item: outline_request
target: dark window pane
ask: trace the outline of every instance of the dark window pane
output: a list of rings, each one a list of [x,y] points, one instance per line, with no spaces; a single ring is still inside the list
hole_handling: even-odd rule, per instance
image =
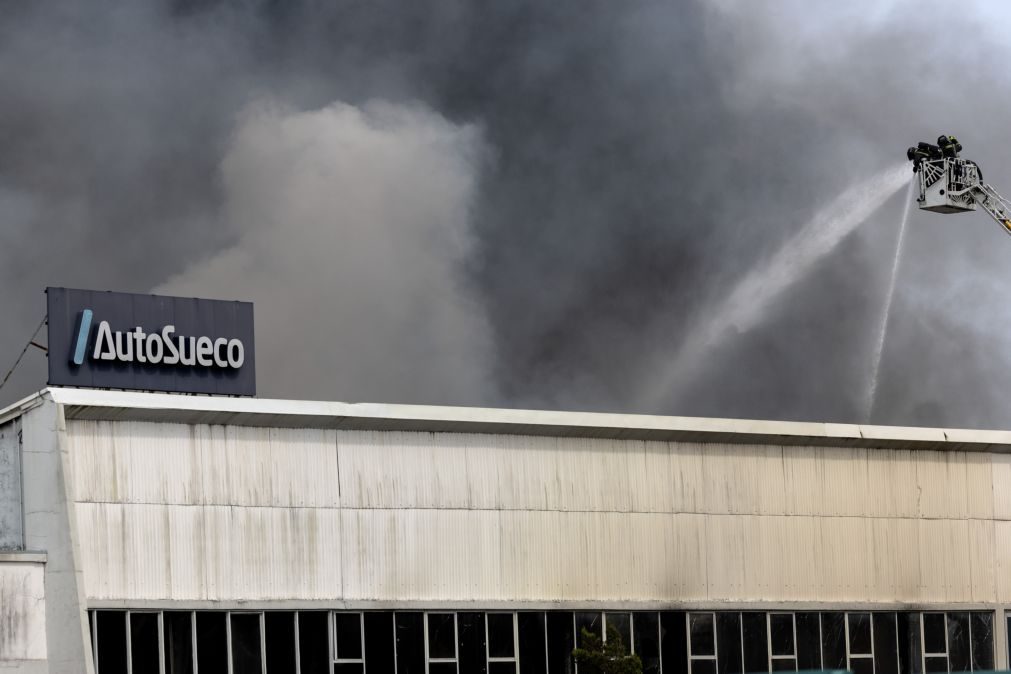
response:
[[[660,612],[661,650],[662,670],[663,674],[688,674],[688,650],[686,631],[686,614],[682,612]]]
[[[946,631],[945,618],[943,613],[924,613],[922,617],[923,623],[924,642],[923,647],[925,653],[946,653]]]
[[[520,612],[517,616],[519,635],[520,674],[546,674],[545,614],[541,612]]]
[[[970,671],[971,667],[970,639],[969,630],[969,614],[965,612],[956,612],[947,614],[948,644],[948,650],[949,668],[951,672],[959,672]]]
[[[260,620],[259,614],[251,613],[237,613],[230,616],[231,624],[231,646],[232,652],[233,674],[262,674]]]
[[[875,674],[899,674],[896,632],[896,615],[892,613],[875,613],[873,617],[873,629]]]
[[[301,674],[321,674],[331,671],[328,613],[323,611],[299,611],[297,615],[298,625],[298,643]]]
[[[820,618],[818,613],[797,613],[795,616],[797,636],[796,650],[798,670],[817,670],[821,668]]]
[[[920,648],[920,625],[918,613],[898,613],[896,617],[899,655],[899,669],[904,674],[922,674],[922,662]]]
[[[405,613],[395,612],[396,637],[397,674],[424,674],[425,670],[424,651],[424,615],[420,613]]]
[[[624,647],[624,651],[630,653],[632,649],[631,636],[631,621],[630,614],[626,613],[607,613],[605,616],[605,622],[608,633],[613,629],[617,631]],[[607,635],[607,639],[612,638]]]
[[[458,671],[456,663],[430,663],[429,668],[430,674],[457,674]]]
[[[869,613],[849,613],[848,619],[850,654],[863,654],[870,655],[872,652],[871,617]]]
[[[632,619],[634,627],[634,652],[639,655],[643,665],[643,674],[660,674],[659,617],[657,612],[637,612],[632,614]]]
[[[127,659],[126,626],[127,613],[122,611],[101,611],[96,611],[97,633],[97,650],[99,669],[103,674],[127,674]]]
[[[743,637],[744,667],[744,672],[764,672],[769,670],[767,635],[767,623],[766,614],[762,612],[743,612],[741,616]]]
[[[716,674],[716,661],[709,659],[702,660],[691,660],[691,674]]]
[[[462,612],[457,614],[458,644],[458,656],[459,670],[466,674],[486,674],[486,637],[485,614],[476,612]]]
[[[358,663],[338,663],[334,665],[334,674],[364,674],[364,664]],[[269,669],[268,670],[268,674],[272,674]]]
[[[362,647],[361,643],[362,635],[361,614],[337,612],[333,616],[334,622],[336,659],[362,659]]]
[[[845,638],[845,615],[841,613],[821,613],[823,668],[829,670],[842,670],[847,669],[847,660]]]
[[[367,612],[363,616],[365,635],[365,659],[370,672],[393,672],[395,667],[394,652],[393,612]]]
[[[717,612],[716,617],[718,664],[718,674],[742,674],[743,668],[741,642],[741,635],[740,612]]]
[[[198,672],[227,672],[227,630],[226,625],[227,615],[223,612],[196,612]]]
[[[872,659],[864,657],[866,658],[851,658],[850,671],[854,674],[875,674],[874,669],[874,663]]]
[[[448,613],[428,613],[427,617],[428,625],[428,659],[456,658],[456,641],[455,618],[454,614]]]
[[[971,617],[971,630],[972,658],[973,670],[992,670],[994,666],[993,621],[993,614],[989,612],[972,612]]]
[[[712,613],[689,613],[690,650],[691,656],[710,655],[715,655],[715,627]]]
[[[295,612],[283,611],[269,611],[264,614],[265,628],[264,642],[266,649],[266,662],[268,674],[295,674],[296,668],[295,643]]]
[[[793,622],[793,614],[771,613],[769,614],[771,655],[795,655],[794,647]]]
[[[771,662],[771,667],[772,671],[796,671],[797,669],[796,659],[791,658],[789,659],[781,659],[773,659]]]
[[[927,657],[925,660],[925,670],[928,674],[941,673],[948,673],[948,662],[946,657]]]
[[[572,674],[574,669],[570,652],[574,649],[573,612],[550,612],[546,614],[547,626],[548,670],[549,674]]]
[[[510,613],[488,613],[487,619],[488,657],[514,657],[515,653],[514,630],[514,616]]]
[[[159,663],[159,635],[158,614],[154,613],[130,613],[132,667],[134,672],[158,672],[160,668]]]
[[[602,614],[597,612],[580,612],[575,614],[575,619],[576,623],[575,628],[578,647],[584,647],[582,633],[583,629],[603,639],[603,627]]]
[[[517,670],[517,666],[516,663],[508,662],[489,663],[489,674],[516,674]]]
[[[163,614],[165,661],[165,668],[166,674],[193,674],[193,651],[191,617],[191,612],[178,612],[168,611]]]

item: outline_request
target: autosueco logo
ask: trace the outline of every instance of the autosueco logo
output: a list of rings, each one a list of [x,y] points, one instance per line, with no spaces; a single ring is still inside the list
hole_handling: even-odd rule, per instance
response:
[[[139,326],[127,331],[113,331],[108,321],[102,321],[97,324],[94,346],[90,355],[92,360],[161,365],[174,365],[239,369],[244,363],[245,349],[241,340],[234,338],[175,335],[175,325],[166,325],[158,332],[146,332]],[[75,365],[82,365],[87,354],[94,314],[90,308],[81,311],[81,319],[72,360]]]

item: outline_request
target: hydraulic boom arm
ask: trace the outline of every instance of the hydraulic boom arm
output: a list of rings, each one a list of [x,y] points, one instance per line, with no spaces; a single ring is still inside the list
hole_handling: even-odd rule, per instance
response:
[[[990,184],[981,183],[971,190],[972,199],[979,205],[1009,234],[1011,234],[1011,203],[997,192]]]

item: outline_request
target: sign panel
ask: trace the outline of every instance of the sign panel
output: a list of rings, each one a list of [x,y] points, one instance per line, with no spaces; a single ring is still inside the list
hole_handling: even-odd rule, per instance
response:
[[[49,385],[250,396],[255,394],[253,307],[252,303],[47,287]]]

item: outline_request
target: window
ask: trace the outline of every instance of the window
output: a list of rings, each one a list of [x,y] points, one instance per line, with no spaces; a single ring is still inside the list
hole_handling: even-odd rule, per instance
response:
[[[362,613],[351,613],[335,612],[333,616],[333,622],[334,634],[333,638],[334,648],[334,674],[363,674],[365,670],[364,657],[364,633]]]
[[[194,670],[193,627],[192,613],[171,611],[163,613],[165,674],[192,674]]]
[[[768,613],[768,617],[769,663],[770,671],[796,671],[797,667],[796,652],[796,629],[794,613]]]
[[[659,614],[655,612],[637,612],[632,614],[632,628],[634,652],[640,656],[643,666],[643,674],[660,674],[660,645]]]
[[[198,671],[207,672],[228,672],[227,614],[223,612],[205,611],[196,613],[196,638]]]
[[[687,623],[689,651],[690,674],[716,674],[717,655],[715,639],[715,615],[711,612],[704,613],[689,613]]]
[[[571,672],[573,668],[571,654],[575,646],[574,615],[570,612],[547,612],[546,617],[546,631],[548,670],[551,674]],[[684,633],[683,626],[680,633]]]
[[[948,672],[948,634],[945,613],[923,613],[921,617],[921,642],[923,646],[923,671],[927,673]]]
[[[330,643],[329,612],[325,611],[298,611],[297,616],[297,633],[299,660],[299,669],[302,674],[326,674],[332,670]]]
[[[487,637],[486,642],[488,670],[489,674],[516,674],[518,667],[518,659],[519,645],[518,640],[517,617],[515,613],[487,613],[485,616]]]
[[[873,618],[871,613],[847,613],[846,618],[846,634],[847,656],[850,670],[855,674],[874,674],[874,656],[872,632],[873,628]]]
[[[522,674],[547,674],[547,637],[546,614],[542,612],[521,612],[517,614],[519,651],[518,656],[522,663]]]
[[[269,674],[296,674],[297,660],[296,654],[295,615],[292,611],[269,611],[264,613],[264,638],[266,661],[266,669]]]
[[[157,612],[131,612],[129,614],[128,626],[131,668],[131,672],[160,672],[160,648],[161,614]]]
[[[457,629],[455,613],[426,613],[425,618],[425,627],[426,671],[430,674],[457,674]]]
[[[262,624],[263,614],[243,612],[229,614],[229,647],[231,651],[232,674],[262,674],[264,660],[263,653]]]
[[[634,652],[631,622],[631,616],[627,613],[604,613],[604,641],[606,642],[608,638],[608,631],[612,629],[617,631],[626,650],[630,653]]]

